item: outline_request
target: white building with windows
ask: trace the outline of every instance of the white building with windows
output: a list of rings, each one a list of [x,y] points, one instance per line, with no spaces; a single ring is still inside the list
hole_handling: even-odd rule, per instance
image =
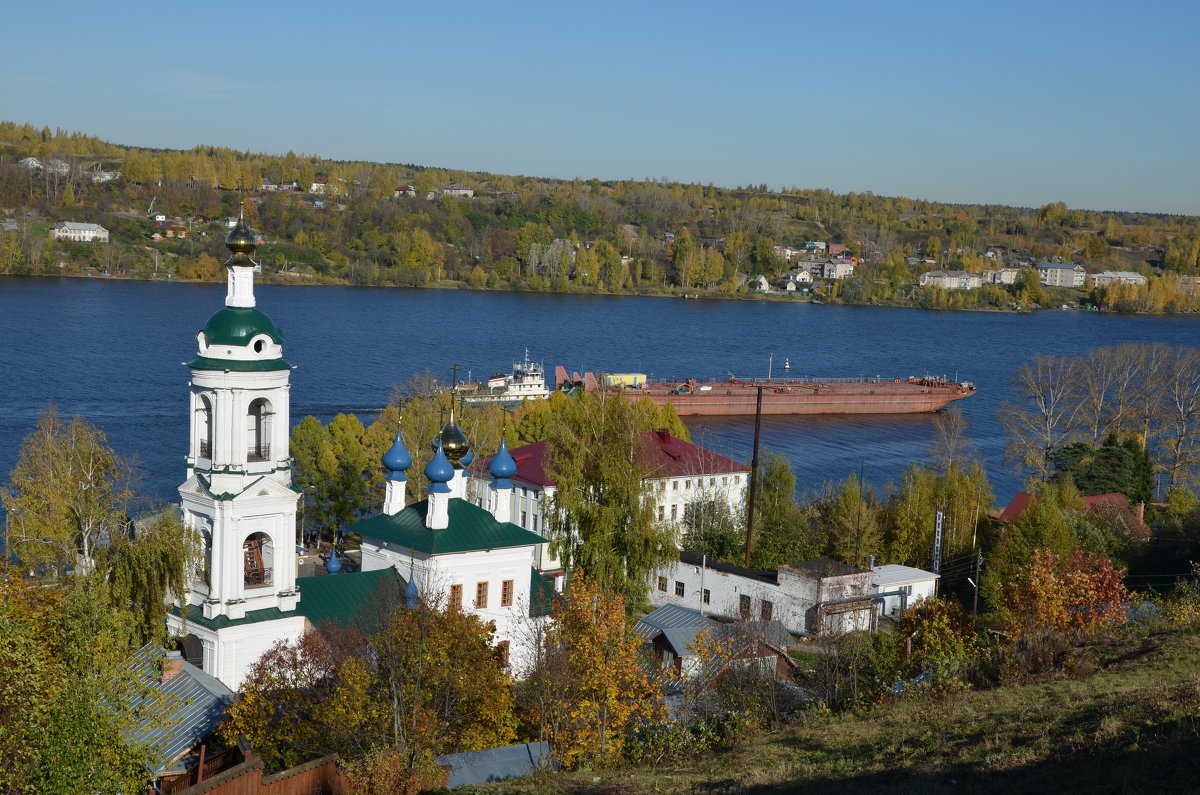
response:
[[[352,530],[362,537],[362,571],[394,570],[407,579],[410,596],[432,605],[470,612],[494,624],[496,646],[518,674],[532,662],[537,627],[548,615],[555,587],[534,568],[535,555],[547,539],[510,522],[514,485],[510,479],[517,468],[502,439],[500,450],[489,459],[489,481],[481,490],[483,506],[465,500],[469,469],[473,454],[452,416],[440,435],[436,453],[423,471],[430,484],[427,498],[405,507],[406,471],[413,463],[399,436],[384,458],[387,477],[383,512],[354,525]]]
[[[1115,283],[1135,285],[1145,285],[1147,281],[1146,277],[1139,273],[1127,271],[1105,271],[1091,275],[1094,286],[1107,286]]]
[[[935,270],[920,274],[919,283],[921,287],[935,287],[947,290],[968,290],[977,289],[982,286],[982,279],[980,275],[962,271],[949,271]]]
[[[1081,265],[1069,263],[1043,263],[1038,267],[1041,284],[1048,286],[1077,288],[1083,286],[1087,276],[1087,272]]]
[[[922,601],[936,596],[939,574],[920,569],[896,564],[874,566],[871,570],[871,580],[873,592],[879,594],[889,594],[878,601],[879,615],[897,617],[906,610]]]
[[[671,604],[700,610],[703,614],[737,620],[781,621],[791,633],[814,635],[870,629],[874,627],[877,600],[871,587],[871,572],[829,559],[806,561],[772,571],[755,569],[710,560],[691,552],[682,551],[678,561],[661,568],[652,576],[649,600],[654,607]]]
[[[656,519],[681,525],[688,505],[699,500],[714,497],[725,501],[734,513],[743,510],[749,468],[738,462],[676,437],[664,430],[643,433],[643,459],[650,473],[645,480],[656,500]],[[547,469],[547,442],[541,441],[511,449],[517,470],[511,478],[514,485],[514,498],[507,514],[498,515],[534,533],[542,533],[545,529],[544,511],[555,490],[555,484]],[[535,558],[535,567],[556,577],[556,585],[562,586],[561,562],[549,554],[548,544],[541,544]],[[484,473],[485,460],[474,467],[471,474],[472,482],[469,493],[476,505],[483,505],[488,482]]]
[[[87,243],[96,242],[109,242],[109,230],[97,224],[64,221],[50,227],[50,234],[53,239]]]

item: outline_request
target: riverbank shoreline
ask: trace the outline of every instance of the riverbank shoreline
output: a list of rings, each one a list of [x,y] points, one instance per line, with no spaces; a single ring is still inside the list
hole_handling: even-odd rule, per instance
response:
[[[479,293],[630,297],[660,298],[692,301],[757,302],[792,303],[805,305],[909,309],[936,312],[974,312],[992,314],[1029,314],[1040,311],[1086,311],[1109,315],[1140,315],[1150,317],[1195,316],[1194,312],[1156,313],[1122,313],[1107,309],[1090,310],[1077,306],[1064,310],[1060,307],[1013,308],[972,306],[968,307],[924,307],[906,303],[870,301],[866,302],[848,302],[836,299],[814,299],[762,293],[743,293],[733,294],[718,292],[689,293],[682,289],[677,292],[666,292],[659,290],[640,292],[586,291],[547,291],[512,288],[476,288],[460,281],[444,280],[438,283],[417,286],[356,284],[344,279],[302,279],[276,278],[272,275],[258,283],[268,286],[316,288],[325,287],[348,287],[378,289],[427,290],[446,290]],[[224,282],[178,278],[144,278],[132,275],[62,273],[58,274],[0,274],[0,279],[58,279],[148,282],[169,282],[183,284],[221,286]]]

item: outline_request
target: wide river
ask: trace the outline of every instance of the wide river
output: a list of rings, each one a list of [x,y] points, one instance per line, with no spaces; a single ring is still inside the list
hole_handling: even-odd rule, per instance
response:
[[[506,370],[528,348],[532,358],[578,370],[638,372],[674,377],[766,376],[772,353],[774,373],[820,377],[942,375],[975,382],[979,393],[959,403],[1001,504],[1021,488],[1021,477],[1002,465],[1003,436],[996,410],[1011,394],[1008,380],[1016,365],[1041,353],[1069,354],[1128,341],[1200,344],[1200,318],[1120,316],[1060,311],[1018,314],[837,306],[767,301],[691,301],[663,298],[368,288],[258,286],[258,305],[285,331],[285,357],[297,366],[292,375],[292,421],[311,413],[326,420],[339,412],[356,412],[367,422],[387,400],[392,384],[429,369],[448,379],[452,362],[479,377]],[[143,473],[140,491],[165,502],[175,499],[175,487],[183,480],[187,433],[188,371],[181,365],[195,354],[196,333],[223,304],[225,286],[87,279],[0,279],[0,482],[7,481],[22,440],[48,403],[102,426],[116,452],[136,459]],[[813,491],[858,469],[877,487],[897,478],[910,460],[923,459],[932,438],[932,415],[764,418],[762,444],[791,459],[801,492]],[[752,449],[753,417],[689,421],[695,443],[747,462]]]

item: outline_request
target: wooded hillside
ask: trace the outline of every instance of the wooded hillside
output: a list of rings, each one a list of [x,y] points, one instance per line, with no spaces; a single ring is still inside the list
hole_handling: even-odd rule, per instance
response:
[[[1134,312],[1197,308],[1193,276],[1200,272],[1200,221],[1197,217],[1080,210],[1055,202],[1036,209],[986,205],[953,205],[914,199],[796,188],[773,192],[765,185],[730,188],[655,180],[602,182],[477,173],[407,164],[333,161],[310,155],[267,155],[208,146],[182,151],[126,147],[81,134],[0,121],[0,203],[7,224],[0,238],[0,274],[107,272],[113,275],[221,279],[223,219],[236,215],[243,200],[252,225],[267,237],[259,259],[281,279],[332,280],[368,285],[426,285],[455,282],[475,288],[566,291],[653,292],[741,291],[748,276],[779,278],[788,268],[784,246],[803,251],[808,240],[843,245],[858,262],[854,277],[816,288],[843,301],[1005,306],[1039,297],[988,285],[968,297],[917,286],[919,273],[935,269],[974,271],[1051,260],[1082,263],[1089,271],[1130,270],[1151,278],[1148,287],[1129,298]],[[48,241],[48,225],[64,220],[100,223],[112,233],[111,246]]]

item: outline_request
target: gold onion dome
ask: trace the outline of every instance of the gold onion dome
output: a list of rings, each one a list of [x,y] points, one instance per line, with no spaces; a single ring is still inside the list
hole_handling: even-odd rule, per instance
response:
[[[457,463],[470,451],[470,442],[451,414],[450,420],[445,424],[440,432],[433,440],[433,446],[435,450],[440,444],[446,457],[452,462]]]
[[[244,214],[240,214],[238,221],[225,238],[225,244],[230,251],[235,254],[250,255],[256,250],[256,238],[254,233],[245,221]]]

